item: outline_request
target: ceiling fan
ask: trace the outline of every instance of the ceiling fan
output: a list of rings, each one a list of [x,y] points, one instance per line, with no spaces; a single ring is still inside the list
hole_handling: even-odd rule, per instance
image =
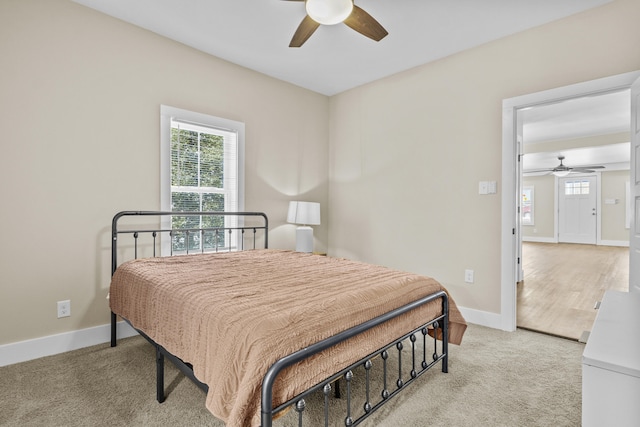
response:
[[[563,160],[564,160],[566,156],[560,155],[557,157],[561,164],[553,168],[530,170],[523,171],[528,174],[534,174],[543,173],[548,174],[550,173],[556,176],[561,177],[567,176],[571,173],[591,173],[596,171],[593,169],[604,169],[606,166],[598,165],[592,165],[576,167],[570,167],[563,164]]]
[[[343,22],[348,26],[359,33],[376,41],[383,39],[388,33],[383,26],[364,10],[354,4],[354,0],[285,0],[290,1],[304,2],[307,14],[299,25],[292,38],[289,47],[301,47],[316,30],[321,25],[334,25]]]

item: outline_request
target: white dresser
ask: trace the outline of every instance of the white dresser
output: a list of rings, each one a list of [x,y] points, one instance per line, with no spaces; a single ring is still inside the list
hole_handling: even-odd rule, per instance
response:
[[[615,291],[607,291],[602,301],[593,327],[583,353],[582,368],[582,427],[628,426],[633,427],[640,427],[640,294]]]

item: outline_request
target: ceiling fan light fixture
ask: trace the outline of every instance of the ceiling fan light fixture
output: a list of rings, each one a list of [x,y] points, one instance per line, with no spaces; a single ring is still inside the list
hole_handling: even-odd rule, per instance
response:
[[[350,16],[354,8],[353,0],[306,0],[305,5],[306,11],[310,18],[322,25],[334,25],[342,22]]]
[[[570,170],[559,170],[557,171],[553,171],[552,174],[558,177],[565,177],[570,174]]]

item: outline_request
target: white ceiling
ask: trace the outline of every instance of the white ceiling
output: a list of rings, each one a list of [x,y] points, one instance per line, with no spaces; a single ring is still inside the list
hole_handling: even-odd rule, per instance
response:
[[[590,136],[629,131],[630,121],[630,94],[628,89],[616,92],[571,99],[561,102],[522,110],[523,126],[523,139],[526,144],[533,144],[546,141],[578,138]]]
[[[572,99],[557,103],[521,110],[523,122],[523,140],[526,145],[543,142],[583,138],[593,136],[630,132],[630,94],[629,89],[615,92]],[[525,149],[523,164],[523,170],[551,168],[559,165],[558,155],[565,155],[564,164],[568,166],[603,165],[609,170],[616,169],[628,169],[630,157],[630,142],[617,143],[591,147],[579,147],[542,152],[530,152],[535,150]]]
[[[279,0],[73,0],[79,3],[215,56],[268,75],[326,95],[332,95],[363,84],[461,51],[607,3],[611,0],[354,0],[356,4],[368,12],[388,30],[389,35],[380,42],[374,42],[342,24],[320,27],[301,48],[288,48],[291,38],[305,14],[304,3]]]

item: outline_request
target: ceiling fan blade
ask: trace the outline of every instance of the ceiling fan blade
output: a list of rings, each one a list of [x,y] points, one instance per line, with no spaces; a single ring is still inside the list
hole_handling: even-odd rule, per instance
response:
[[[531,171],[523,171],[523,175],[526,176],[542,176],[551,174],[551,171],[549,170],[535,170]]]
[[[302,21],[298,27],[291,40],[289,47],[301,47],[316,30],[319,26],[321,25],[312,19],[307,15]]]
[[[542,168],[544,169],[539,169],[523,170],[523,173],[542,173],[546,172],[550,173],[553,172],[553,168]]]
[[[343,22],[354,30],[376,41],[379,41],[389,34],[384,27],[369,14],[358,6],[354,5],[353,11],[349,17]]]
[[[595,172],[596,167],[577,167],[575,168],[571,168],[571,172],[582,173],[588,173]],[[598,169],[605,168],[603,167],[599,167]]]

